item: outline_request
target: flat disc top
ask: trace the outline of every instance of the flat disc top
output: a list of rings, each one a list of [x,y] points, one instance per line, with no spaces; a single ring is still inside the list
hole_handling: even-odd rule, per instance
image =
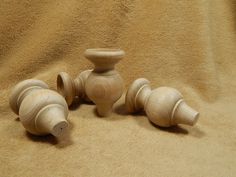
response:
[[[85,52],[85,57],[89,59],[94,58],[113,58],[120,59],[124,57],[125,53],[123,50],[117,49],[100,48],[95,48],[97,49],[87,49]]]

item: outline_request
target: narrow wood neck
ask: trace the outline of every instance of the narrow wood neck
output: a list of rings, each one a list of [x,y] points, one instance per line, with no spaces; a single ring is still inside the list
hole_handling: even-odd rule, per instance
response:
[[[135,105],[136,109],[139,109],[144,108],[145,110],[145,106],[148,99],[152,91],[151,90],[150,86],[147,84],[146,84],[142,86],[139,90],[135,98]]]
[[[114,65],[110,66],[109,64],[109,66],[105,65],[95,65],[95,67],[93,71],[97,73],[108,72],[106,71],[114,70],[115,66],[114,68]]]
[[[74,80],[73,84],[74,82],[74,90],[75,96],[79,96],[80,98],[80,96],[84,95],[84,87],[82,83],[80,78],[78,77]]]

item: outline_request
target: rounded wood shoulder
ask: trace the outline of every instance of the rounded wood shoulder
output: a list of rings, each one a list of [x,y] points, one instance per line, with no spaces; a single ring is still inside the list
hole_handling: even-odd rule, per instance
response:
[[[28,94],[26,92],[30,90],[30,89],[34,89],[43,88],[47,89],[49,88],[47,84],[42,81],[34,79],[27,79],[29,80],[25,80],[17,84],[12,90],[9,97],[9,104],[12,110],[18,115],[19,113],[20,101],[22,101],[22,98],[21,98],[24,94]]]
[[[109,75],[110,76],[104,75],[100,75],[92,72],[89,77],[87,81],[85,86],[87,94],[92,101],[93,99],[95,103],[99,103],[106,102],[114,103],[116,100],[120,98],[123,92],[124,85],[123,84],[123,80],[119,74]]]
[[[174,125],[174,123],[172,119],[172,112],[176,103],[183,98],[182,94],[175,89],[174,88],[166,87],[159,87],[159,88],[152,90],[151,94],[147,102],[146,101],[145,109],[146,113],[150,120],[152,122],[157,125],[164,127],[168,127],[172,125]]]

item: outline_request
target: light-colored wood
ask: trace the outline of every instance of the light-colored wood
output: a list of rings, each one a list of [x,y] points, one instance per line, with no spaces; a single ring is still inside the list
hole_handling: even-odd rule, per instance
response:
[[[173,88],[169,87],[160,87],[151,91],[150,83],[147,79],[143,78],[139,78],[132,83],[127,92],[126,96],[126,100],[125,102],[128,112],[133,113],[138,111],[144,109],[150,121],[159,126],[164,127],[169,127],[174,125],[181,124],[194,125],[197,121],[199,116],[198,112],[186,104],[181,93],[177,90]]]
[[[88,77],[85,85],[85,89],[88,96],[92,101],[96,104],[97,108],[98,115],[102,117],[109,115],[112,109],[113,104],[121,97],[124,88],[123,84],[123,80],[119,74],[114,68],[115,64],[121,60],[125,54],[123,50],[117,49],[111,49],[99,48],[97,49],[87,49],[85,52],[85,57],[89,60],[95,65],[94,69]]]
[[[85,90],[85,83],[88,77],[92,70],[86,70],[82,72],[73,80],[66,72],[60,72],[57,77],[57,91],[65,98],[68,105],[69,107],[73,102],[76,97],[77,97],[89,102],[91,101],[87,96]]]
[[[27,131],[35,135],[42,135],[51,134],[57,137],[61,135],[65,130],[68,126],[67,118],[68,114],[68,108],[67,104],[65,100],[61,95],[54,91],[48,89],[47,84],[39,80],[29,79],[30,80],[25,80],[17,84],[12,90],[9,99],[9,103],[11,108],[19,117],[21,122]]]

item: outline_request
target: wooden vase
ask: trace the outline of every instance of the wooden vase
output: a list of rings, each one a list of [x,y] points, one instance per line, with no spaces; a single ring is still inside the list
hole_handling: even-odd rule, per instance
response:
[[[149,81],[145,78],[141,78],[134,81],[129,88],[126,95],[126,100],[125,102],[128,112],[133,113],[138,111],[144,109],[150,121],[159,126],[164,127],[169,127],[174,125],[181,124],[194,125],[197,121],[199,116],[198,112],[186,104],[181,93],[177,90],[173,88],[169,87],[160,87],[156,89],[151,90]]]
[[[51,134],[57,137],[64,133],[65,130],[68,126],[67,118],[68,114],[68,108],[67,104],[65,100],[61,95],[54,91],[48,89],[48,85],[40,80],[29,79],[21,82],[16,85],[12,90],[10,95],[9,102],[11,108],[19,117],[21,122],[27,131],[35,135],[42,135]]]
[[[115,64],[119,62],[123,57],[125,55],[124,51],[117,49],[109,49],[100,48],[96,49],[87,49],[85,52],[85,57],[94,64],[95,68],[88,77],[85,85],[85,89],[88,97],[96,104],[98,115],[102,117],[109,115],[112,109],[113,104],[120,98],[123,92],[123,80],[119,74],[114,68]]]

